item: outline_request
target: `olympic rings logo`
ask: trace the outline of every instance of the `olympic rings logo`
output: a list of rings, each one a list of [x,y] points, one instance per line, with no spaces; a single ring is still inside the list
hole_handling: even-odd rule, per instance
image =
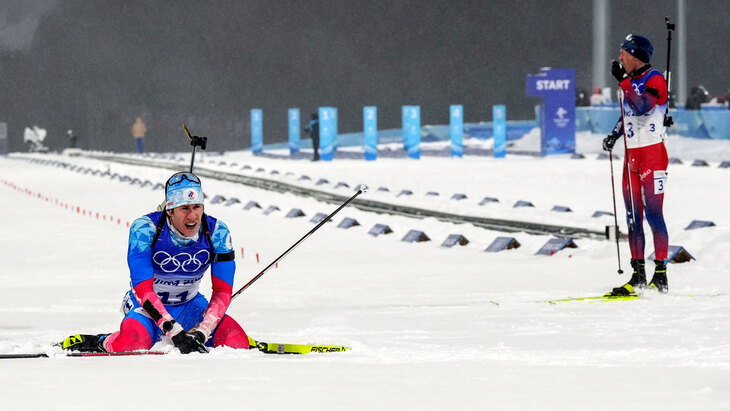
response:
[[[209,262],[210,255],[209,251],[203,249],[192,255],[189,253],[182,253],[172,256],[164,251],[158,251],[153,256],[153,261],[165,272],[169,273],[176,272],[182,269],[185,272],[197,272]]]

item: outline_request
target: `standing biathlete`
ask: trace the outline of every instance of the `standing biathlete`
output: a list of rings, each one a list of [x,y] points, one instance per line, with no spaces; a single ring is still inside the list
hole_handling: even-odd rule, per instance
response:
[[[131,290],[127,294],[123,307],[125,316],[118,331],[111,334],[69,336],[62,344],[64,349],[91,352],[118,352],[149,349],[164,336],[168,338],[182,353],[207,352],[206,347],[228,346],[234,348],[249,348],[248,337],[240,325],[232,318],[225,314],[231,301],[235,267],[234,254],[228,227],[221,221],[204,214],[203,193],[199,178],[194,173],[175,173],[167,182],[165,189],[166,204],[163,211],[149,214],[135,220],[130,229],[127,259],[131,278]],[[209,266],[211,270],[212,292],[209,302],[198,290],[200,283]]]
[[[652,231],[655,254],[655,272],[648,286],[665,294],[668,290],[666,268],[668,248],[668,235],[662,211],[667,174],[668,157],[664,141],[666,135],[664,121],[668,99],[667,84],[662,74],[650,66],[649,62],[654,49],[646,37],[629,34],[621,45],[619,61],[612,61],[611,73],[617,80],[622,93],[623,116],[609,135],[603,141],[603,149],[610,152],[621,135],[625,137],[626,148],[622,185],[629,229],[628,238],[631,254],[632,277],[629,282],[612,290],[611,295],[627,295],[635,293],[636,288],[646,288],[645,259],[644,255],[645,241],[643,226],[644,214]]]

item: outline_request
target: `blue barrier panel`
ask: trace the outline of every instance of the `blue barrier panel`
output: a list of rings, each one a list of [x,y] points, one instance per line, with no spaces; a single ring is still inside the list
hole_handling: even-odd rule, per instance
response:
[[[327,214],[323,213],[316,213],[310,220],[310,222],[317,224],[319,223],[327,217]],[[332,222],[332,220],[330,219],[326,222]]]
[[[251,115],[251,148],[253,153],[256,154],[261,153],[263,149],[263,115],[261,109],[253,109],[250,111]]]
[[[241,202],[240,200],[234,197],[227,200],[224,205],[226,206],[230,206],[234,204],[237,204]]]
[[[7,123],[2,122],[1,124],[0,122],[0,155],[6,155],[7,153]]]
[[[568,208],[570,207],[555,205],[551,210],[551,211],[558,212],[572,212],[572,209]]]
[[[730,112],[725,108],[719,110],[715,107],[703,106],[702,110],[686,110],[682,107],[669,110],[675,124],[667,130],[668,134],[695,138],[710,139],[730,139]],[[589,122],[589,127],[581,126],[580,131],[589,130],[594,133],[601,134],[609,134],[620,118],[620,109],[617,104],[609,106],[583,107],[576,108],[576,115],[582,119],[589,118],[581,122]]]
[[[481,206],[493,202],[498,202],[500,201],[496,198],[492,197],[486,197],[478,204]]]
[[[382,235],[393,233],[393,231],[389,226],[382,224],[377,224],[367,233],[376,237],[379,235],[384,234]]]
[[[421,242],[430,241],[430,239],[424,232],[415,230],[410,230],[402,239],[401,241],[408,242]]]
[[[318,112],[319,118],[320,144],[320,158],[324,161],[332,161],[337,139],[337,109],[333,107],[320,107]]]
[[[617,104],[615,107],[609,106],[605,106],[590,108],[584,108],[580,110],[588,115],[590,119],[590,131],[597,134],[609,134],[614,128],[622,115],[620,109]]]
[[[441,247],[445,247],[449,248],[454,246],[458,244],[458,245],[463,246],[469,243],[469,242],[463,235],[459,234],[451,234],[453,235],[449,235],[441,245]]]
[[[409,157],[416,159],[420,159],[420,106],[403,106],[403,113],[404,116],[403,121],[403,133],[404,145]]]
[[[360,226],[360,223],[355,220],[356,219],[350,218],[344,218],[341,222],[337,227],[347,229],[356,226]]]
[[[401,130],[401,134],[400,136],[402,140],[403,146],[403,150],[405,151],[407,150],[406,129],[406,123],[407,111],[409,106],[402,106],[401,120],[402,120]]]
[[[262,208],[257,202],[253,201],[249,201],[244,207],[245,210],[248,210],[252,208],[257,208],[261,209]]]
[[[583,107],[576,107],[576,132],[587,131],[592,131],[591,119],[590,112]]]
[[[368,161],[376,160],[377,156],[377,146],[378,142],[377,129],[377,108],[373,106],[368,106],[363,108],[364,157]]]
[[[484,250],[487,252],[498,252],[506,249],[506,250],[518,248],[522,245],[513,237],[498,237]]]
[[[578,248],[571,238],[551,238],[535,255],[546,255],[550,256],[561,250],[565,248]]]
[[[210,204],[216,204],[221,203],[226,201],[226,199],[224,196],[220,195],[215,195],[213,199],[210,202]]]
[[[706,130],[710,137],[714,139],[726,139],[730,140],[730,112],[726,106],[722,105],[704,105],[703,103],[700,113]]]
[[[526,76],[526,96],[543,97],[541,107],[541,155],[575,153],[575,69],[557,69],[543,68],[538,74]]]
[[[707,227],[715,226],[715,223],[711,221],[695,220],[693,220],[685,229],[685,230],[689,230]]]
[[[518,200],[513,206],[513,208],[524,207],[534,207],[534,204],[528,201],[520,200]]]
[[[592,216],[593,218],[597,218],[605,215],[606,216],[613,216],[613,214],[612,212],[602,211],[595,211]]]
[[[494,158],[504,158],[506,155],[506,106],[502,105],[494,105],[493,110],[494,143]]]
[[[678,263],[688,262],[691,260],[696,259],[682,246],[676,246],[670,245],[668,248],[668,256],[667,260],[671,262]],[[653,252],[648,259],[653,260],[655,259],[655,255]]]
[[[281,209],[277,206],[273,205],[270,205],[263,213],[264,215],[268,215],[276,211],[278,211]]]
[[[463,105],[450,105],[450,129],[451,151],[451,157],[463,157],[464,150],[463,147]]]
[[[300,137],[300,112],[298,108],[290,108],[288,111],[289,139],[290,154],[294,154],[300,151],[301,146]]]
[[[290,210],[285,217],[288,218],[294,218],[301,217],[307,215],[300,209],[294,208]]]
[[[673,117],[674,125],[668,130],[669,134],[674,134],[696,138],[708,139],[711,138],[704,125],[702,117],[699,110],[676,110],[670,111],[670,115]]]

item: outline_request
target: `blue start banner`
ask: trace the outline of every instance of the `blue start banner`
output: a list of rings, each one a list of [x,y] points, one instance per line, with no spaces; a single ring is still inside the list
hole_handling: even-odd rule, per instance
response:
[[[416,159],[420,159],[420,106],[403,106],[403,133],[404,145],[409,157]]]
[[[495,158],[504,158],[506,155],[506,113],[506,105],[494,105],[493,110],[494,155]]]
[[[450,127],[451,149],[451,157],[463,157],[463,105],[450,105]]]
[[[301,146],[300,139],[300,110],[296,108],[290,108],[288,111],[289,140],[290,154],[294,154],[300,151]]]
[[[337,139],[337,109],[333,107],[320,107],[318,113],[319,121],[320,143],[320,156],[322,161],[332,161]]]
[[[363,108],[363,119],[364,141],[364,154],[365,160],[376,160],[377,156],[377,108],[374,106],[367,106]]]
[[[538,74],[526,76],[526,96],[542,97],[540,122],[541,132],[541,155],[575,153],[575,69],[559,69],[543,68]]]
[[[260,153],[263,149],[263,115],[261,109],[253,109],[250,111],[251,119],[251,148],[253,153],[256,154]]]

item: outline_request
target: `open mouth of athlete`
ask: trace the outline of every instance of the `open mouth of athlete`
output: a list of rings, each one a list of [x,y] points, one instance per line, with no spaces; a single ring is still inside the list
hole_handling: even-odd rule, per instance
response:
[[[195,223],[186,223],[185,226],[190,229],[195,228],[198,224],[198,222],[193,222]]]

